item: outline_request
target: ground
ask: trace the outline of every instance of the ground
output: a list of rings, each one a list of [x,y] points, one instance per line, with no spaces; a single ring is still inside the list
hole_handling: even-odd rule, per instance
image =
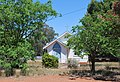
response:
[[[28,77],[29,76],[25,77],[22,76],[17,78],[15,77],[0,77],[0,82],[105,82],[103,81],[99,81],[91,79],[92,80],[83,78],[78,78],[75,80],[70,80],[68,76],[64,76],[54,75],[46,75],[44,76],[30,76]]]
[[[1,77],[0,75],[0,82],[106,82],[106,81],[96,80],[91,79],[91,81],[89,78],[85,77],[81,78],[77,78],[76,80],[70,80],[68,76],[60,76],[60,75],[65,73],[65,75],[68,71],[68,73],[72,70],[70,69],[65,69],[64,67],[66,66],[61,67],[63,68],[58,69],[49,69],[41,68],[39,64],[38,67],[36,64],[36,67],[34,63],[31,64],[34,66],[30,66],[30,72],[29,76],[22,76],[18,77],[18,78],[14,76],[10,77]],[[119,63],[117,62],[104,62],[100,63],[102,62],[97,62],[96,65],[96,70],[102,70],[102,74],[103,73],[105,72],[106,73],[104,70],[105,70],[107,66],[114,67],[119,66]],[[84,71],[85,73],[85,70],[90,70],[90,69],[89,65],[81,65],[78,70],[79,72]],[[113,71],[118,72],[116,71],[120,72],[119,69],[113,69],[112,72],[115,72]],[[120,73],[116,76],[120,78]],[[112,81],[107,81],[108,82],[114,82]],[[120,82],[120,81],[116,81],[116,82]],[[38,62],[37,62],[38,64],[40,63]],[[111,70],[110,68],[109,70]],[[86,74],[88,74],[87,72]]]

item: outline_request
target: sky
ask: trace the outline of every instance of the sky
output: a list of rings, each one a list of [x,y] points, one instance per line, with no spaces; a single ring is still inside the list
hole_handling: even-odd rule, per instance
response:
[[[83,18],[86,13],[88,4],[92,1],[90,0],[52,0],[52,5],[53,9],[57,11],[57,12],[62,14],[62,17],[58,17],[54,19],[47,22],[46,22],[49,26],[54,28],[55,32],[59,34],[60,35],[66,31],[71,31],[72,27],[72,26],[81,25],[79,22],[81,18]],[[47,2],[47,0],[39,0],[39,1],[43,3]],[[37,1],[37,0],[33,0],[36,1]]]

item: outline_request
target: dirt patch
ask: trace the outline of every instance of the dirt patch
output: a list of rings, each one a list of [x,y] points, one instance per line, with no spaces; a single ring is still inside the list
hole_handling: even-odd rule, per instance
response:
[[[31,76],[33,77],[27,77],[29,76],[25,77],[22,76],[18,78],[12,77],[2,77],[0,78],[0,82],[105,82],[103,81],[98,81],[91,79],[82,78],[78,78],[74,80],[70,80],[68,76],[64,76],[54,75],[48,75],[44,76],[33,76],[35,77]],[[109,82],[110,82],[110,81],[109,80]]]

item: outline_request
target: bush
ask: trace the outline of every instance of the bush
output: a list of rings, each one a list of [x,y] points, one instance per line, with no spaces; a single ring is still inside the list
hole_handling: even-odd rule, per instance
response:
[[[77,68],[78,66],[78,61],[74,59],[68,59],[68,68]]]
[[[42,65],[47,68],[58,68],[58,58],[54,56],[50,55],[46,53],[42,56]]]
[[[26,76],[28,73],[28,69],[27,71],[28,65],[29,64],[24,63],[23,65],[22,63],[21,74],[21,75]]]
[[[5,72],[5,76],[8,76],[6,77],[13,75],[13,70],[10,63],[5,63],[4,66]]]

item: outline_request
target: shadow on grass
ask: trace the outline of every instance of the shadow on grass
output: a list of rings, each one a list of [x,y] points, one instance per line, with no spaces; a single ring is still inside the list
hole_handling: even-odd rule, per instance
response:
[[[71,75],[73,75],[81,77],[90,77],[96,80],[110,81],[119,82],[120,82],[120,69],[118,68],[114,68],[118,71],[106,69],[96,70],[94,75],[92,75],[90,70],[70,70],[69,73]],[[112,69],[112,68],[113,67],[109,68]]]

